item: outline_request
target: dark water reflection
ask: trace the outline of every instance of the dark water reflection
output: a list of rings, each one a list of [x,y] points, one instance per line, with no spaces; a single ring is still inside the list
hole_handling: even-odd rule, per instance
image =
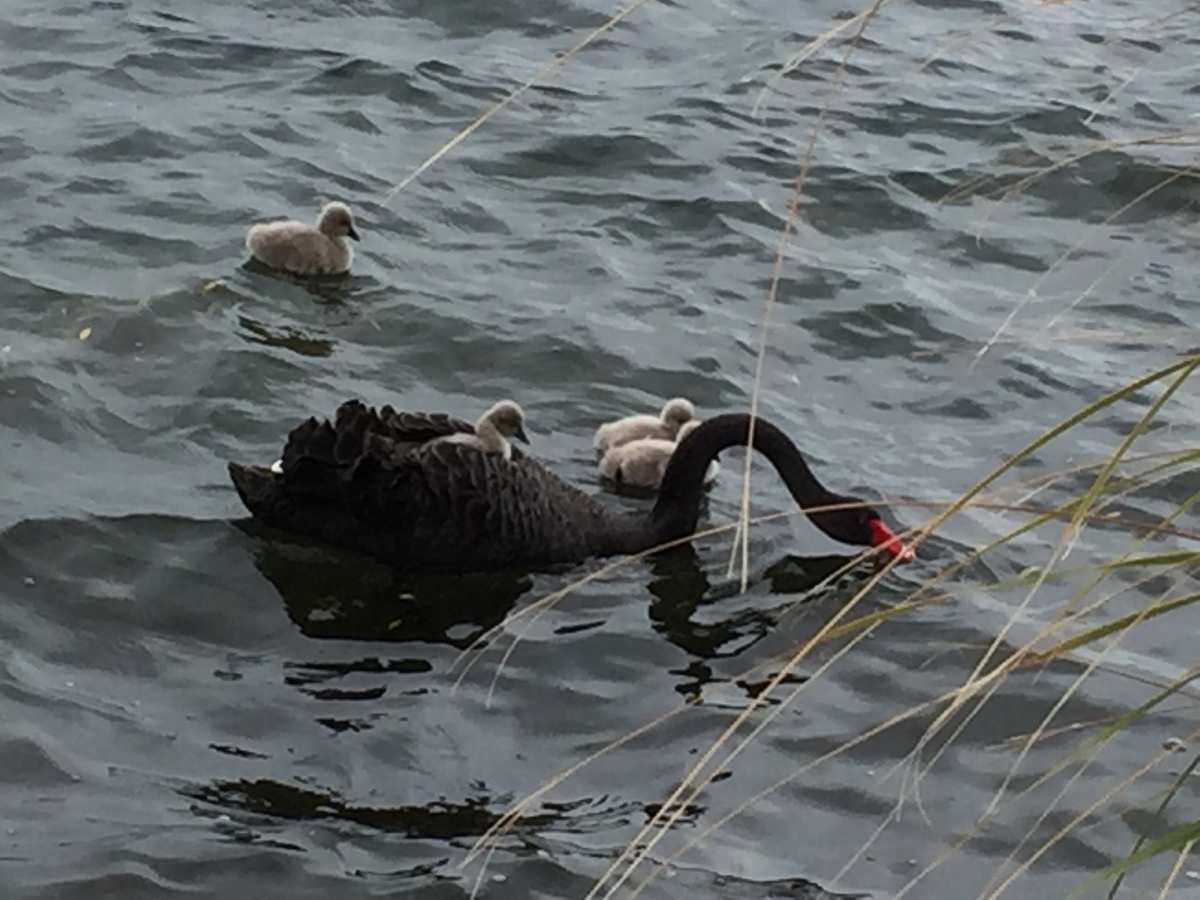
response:
[[[290,619],[307,637],[369,641],[438,643],[464,649],[506,617],[521,596],[533,587],[530,577],[518,574],[443,576],[402,575],[373,560],[317,546],[301,545],[248,519],[238,523],[240,528],[260,537],[254,550],[254,565],[278,591]]]

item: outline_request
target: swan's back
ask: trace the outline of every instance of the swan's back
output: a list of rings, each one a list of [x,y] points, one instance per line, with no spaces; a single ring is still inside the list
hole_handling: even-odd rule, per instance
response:
[[[281,476],[261,467],[230,464],[230,474],[244,503],[256,517],[270,525],[371,554],[402,569],[461,572],[578,560],[594,553],[609,552],[614,532],[610,515],[593,500],[514,448],[512,459],[439,438],[472,431],[471,424],[448,416],[376,411],[354,400],[339,408],[334,424],[309,419],[291,431],[283,455]]]
[[[325,235],[313,225],[297,221],[281,221],[254,225],[248,230],[245,246],[255,259],[272,268],[300,275],[339,274],[346,272],[350,267],[353,257],[351,248],[342,241]]]

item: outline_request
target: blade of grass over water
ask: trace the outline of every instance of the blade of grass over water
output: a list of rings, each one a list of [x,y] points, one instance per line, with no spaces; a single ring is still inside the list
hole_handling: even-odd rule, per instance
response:
[[[1022,863],[1002,882],[986,895],[980,895],[981,900],[995,900],[1007,891],[1014,881],[1056,844],[1073,831],[1082,821],[1126,790],[1158,765],[1174,751],[1162,750],[1128,776],[1116,784],[1100,798],[1077,814]],[[1161,838],[1142,849],[1143,858],[1147,858],[1165,848],[1159,846]],[[1189,833],[1184,837],[1193,839],[1200,834],[1200,826],[1193,824]],[[1188,735],[1187,741],[1193,741],[1200,737],[1200,728]]]
[[[986,677],[981,677],[981,672],[1008,631],[1044,582],[1046,574],[1069,547],[1077,532],[1080,511],[1090,509],[1096,497],[1103,489],[1117,462],[1166,401],[1191,373],[1190,367],[1164,390],[1122,442],[1081,500],[1077,503],[1070,523],[1063,533],[1052,555],[1051,563],[1042,569],[1033,587],[1011,617],[962,689],[963,695],[948,707],[929,728],[917,746],[927,744],[960,708],[962,704],[978,695],[981,686],[988,685],[973,708],[960,722],[921,774],[914,779],[913,792],[916,797],[921,779],[930,771],[942,753],[952,744],[1000,686],[1001,679],[992,677],[1014,670],[1033,645],[1045,635],[1046,629],[1025,646],[1017,650]],[[991,817],[1029,749],[1040,734],[1098,663],[1098,659],[1089,665],[1068,691],[1063,694],[1022,749],[980,820],[980,825]],[[1192,498],[1177,509],[1175,515],[1181,514],[1196,498]],[[1103,572],[1092,587],[1108,574]],[[1062,622],[1055,622],[1050,625],[1055,627]],[[1144,609],[1137,621],[1146,614]]]
[[[568,49],[557,54],[540,68],[529,78],[482,112],[470,123],[439,148],[385,194],[382,199],[384,205],[389,204],[393,198],[448,153],[464,141],[497,113],[504,109],[533,86],[552,75],[575,56],[651,0],[631,0],[628,4],[619,8],[608,20],[588,33]]]
[[[707,782],[699,776],[714,757],[716,752],[754,711],[760,701],[770,693],[819,640],[824,639],[840,620],[878,581],[878,575],[828,622],[818,635],[803,646],[740,715],[717,739],[702,758],[691,768],[682,783],[660,808],[658,814],[630,841],[625,850],[596,884],[588,897],[592,897],[628,858],[628,863],[622,876],[616,879],[608,892],[609,897],[652,850],[655,844],[679,816],[678,810],[691,801]],[[951,515],[968,505],[972,499],[1003,474],[1045,444],[1067,431],[1074,425],[1151,384],[1174,375],[1180,375],[1151,409],[1155,412],[1200,363],[1200,358],[1188,358],[1162,368],[1109,393],[1061,422],[1033,441],[975,485],[923,528],[927,533]],[[1007,666],[1001,665],[984,677],[978,666],[971,682],[952,694],[951,706],[961,707],[967,696],[978,693],[980,688],[997,683],[1007,672]],[[1119,453],[1105,465],[1086,496],[1093,500],[1100,493],[1119,457]],[[1064,532],[1064,538],[1085,519],[1078,510],[1086,510],[1090,504],[1075,501],[1070,522]],[[748,742],[744,740],[713,769],[722,770]],[[772,710],[751,736],[757,733],[786,705],[786,700]],[[699,782],[687,799],[680,800],[686,788],[693,781]],[[1144,416],[1136,433],[1140,434],[1149,418]],[[1122,443],[1121,453],[1127,450],[1131,440]],[[1061,538],[1056,553],[1060,554],[1065,543]],[[663,811],[668,809],[677,810],[664,818]],[[944,711],[938,721],[947,721]],[[993,641],[993,651],[999,642]]]
[[[1016,317],[1033,299],[1037,298],[1039,289],[1061,265],[1089,244],[1093,237],[1089,235],[1081,238],[1060,254],[1036,280],[1019,303],[1010,311],[1001,324],[976,354],[972,367],[993,347]],[[1188,174],[1193,174],[1196,170],[1172,173],[1146,189],[1103,219],[1099,226],[1107,226],[1154,194]],[[1097,281],[1091,284],[1067,308],[1073,308],[1095,289]],[[1101,279],[1111,271],[1111,265],[1100,275]]]
[[[1148,841],[1146,835],[1141,835],[1125,858],[1110,866],[1082,885],[1073,892],[1072,896],[1079,896],[1109,878],[1113,878],[1113,883],[1107,895],[1107,900],[1115,900],[1128,870],[1144,859],[1152,858],[1157,853],[1151,853],[1144,857],[1140,856]],[[1200,763],[1200,755],[1193,757],[1192,761],[1178,776],[1155,811],[1155,819],[1161,819],[1165,813],[1168,806],[1182,785],[1187,782]],[[1190,852],[1195,837],[1189,835],[1187,847]],[[1170,849],[1169,843],[1163,846],[1162,850]],[[1200,826],[1200,822],[1194,822],[1192,827]],[[1165,836],[1158,839],[1164,840]]]

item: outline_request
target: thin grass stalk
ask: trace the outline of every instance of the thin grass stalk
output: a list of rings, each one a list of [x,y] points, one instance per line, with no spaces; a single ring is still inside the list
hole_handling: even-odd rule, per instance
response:
[[[988,808],[980,818],[976,831],[978,833],[991,816],[1015,773],[1032,745],[1057,712],[1094,669],[1101,667],[1107,649],[1096,659],[1091,661],[1085,670],[1047,715],[1023,747]],[[1109,595],[1068,616],[1060,616],[1046,626],[1030,641],[1010,657],[1011,666],[1006,666],[1006,671],[1011,672],[1034,663],[1026,663],[1028,657],[1036,655],[1038,665],[1063,654],[1035,654],[1031,647],[1071,621],[1088,614],[1108,601],[1115,595]],[[999,687],[1002,681],[996,681],[970,713],[958,725],[927,765],[923,773],[918,773],[914,779],[914,796],[920,809],[919,796],[920,781],[929,773],[945,751],[957,738]],[[1116,630],[1102,625],[1099,629],[1090,629],[1086,634],[1096,633],[1088,640],[1070,644],[1075,638],[1060,644],[1064,652],[1095,640]],[[1132,627],[1144,618],[1156,616],[1168,610],[1156,611],[1154,604],[1137,614],[1122,618],[1126,628]],[[1172,517],[1180,515],[1200,497],[1199,491],[1177,508]],[[1143,581],[1162,573],[1155,572],[1121,590],[1117,594],[1134,587]],[[1062,794],[1042,812],[1042,819],[1055,807]],[[1085,596],[1099,584],[1099,579],[1092,585],[1079,591]],[[1073,605],[1074,597],[1066,606]]]
[[[460,144],[496,114],[509,105],[531,87],[558,70],[571,59],[638,9],[651,0],[632,0],[627,6],[618,9],[606,22],[594,29],[567,50],[556,54],[553,58],[537,70],[532,76],[477,116],[474,120],[438,149],[384,195],[382,202],[385,206],[398,194],[444,156]]]
[[[1090,235],[1079,239],[1053,261],[1050,265],[1035,281],[1019,304],[1013,308],[990,338],[976,354],[972,367],[988,352],[1019,313],[1032,299],[1038,296],[1038,290],[1060,266],[1075,253],[1087,245],[1091,239]],[[1178,180],[1184,173],[1177,172],[1170,175],[1143,191],[1102,220],[1100,227],[1107,226],[1129,210],[1163,188]],[[1087,289],[1088,293],[1093,289],[1093,285]]]
[[[820,765],[844,753],[899,724],[908,720],[951,698],[952,692],[947,693],[910,708],[829,751],[764,788],[701,832],[661,862],[646,883],[663,873],[665,869],[709,838],[717,831],[758,802]]]
[[[534,791],[513,805],[479,837],[459,866],[460,870],[468,866],[490,843],[495,847],[495,842],[521,817],[527,808],[577,772],[611,752],[640,737],[699,703],[698,699],[685,698],[682,704],[641,725],[617,739],[608,743],[573,765],[561,771]]]
[[[1097,755],[1129,724],[1145,715],[1166,699],[1183,689],[1190,681],[1200,678],[1200,667],[1181,679],[1165,688],[1134,710],[1120,715],[1098,735],[1088,741],[1058,762],[1015,796],[1019,798],[1034,794],[1052,779],[1075,763],[1080,763],[1080,769],[1070,778],[1070,784],[1074,782]],[[980,820],[971,831],[963,835],[913,877],[892,899],[899,900],[909,893],[917,884],[983,831],[988,822]]]
[[[1200,762],[1200,755],[1194,757],[1187,767],[1181,772],[1167,792],[1155,813],[1155,818],[1160,818],[1164,815],[1168,805],[1183,784],[1188,781]],[[1107,896],[1107,900],[1115,900],[1126,873],[1123,871],[1118,873]],[[1128,856],[1133,858],[1141,851],[1147,840],[1145,834],[1139,836]]]
[[[1162,852],[1181,847],[1189,841],[1200,840],[1200,819],[1174,828],[1158,838],[1147,843],[1137,855],[1129,857],[1103,870],[1071,894],[1069,898],[1077,897],[1085,890],[1112,875],[1125,872]]]
[[[897,562],[893,559],[880,569],[849,602],[817,635],[807,641],[751,701],[691,768],[667,800],[594,885],[584,899],[591,900],[626,859],[632,855],[625,870],[614,882],[606,894],[606,898],[612,897],[680,816],[683,810],[711,780],[712,776],[696,785],[687,799],[681,802],[680,798],[698,778],[723,745],[764,702],[771,693],[807,655],[823,636],[824,632],[854,607]],[[769,711],[760,726],[751,733],[756,734],[786,708],[789,702],[815,679],[811,679],[799,686],[775,708]],[[728,765],[745,746],[745,741],[723,759],[716,770]],[[643,848],[631,855],[631,849],[643,841],[647,842]],[[663,822],[663,811],[674,809]]]
[[[1117,784],[1096,801],[1080,812],[1050,838],[999,885],[990,893],[983,900],[994,900],[1002,894],[1031,866],[1088,816],[1134,784],[1139,779],[1158,765],[1172,751],[1162,750],[1154,755],[1149,761]],[[1200,734],[1200,728],[1190,734],[1188,740],[1195,740]]]
[[[746,445],[751,448],[756,423],[770,323],[770,315],[777,298],[786,249],[795,226],[803,196],[803,191],[815,154],[817,140],[824,128],[832,97],[841,87],[844,82],[849,59],[858,46],[865,29],[886,0],[876,0],[863,13],[856,32],[847,45],[829,91],[830,100],[823,104],[813,125],[789,202],[783,229],[780,234],[772,267],[771,278],[760,321],[759,342],[755,364],[755,373],[751,393],[750,414]],[[749,573],[750,511],[751,474],[753,458],[748,449],[745,455],[738,530],[735,535],[730,561],[738,549],[738,538],[741,537],[741,570],[740,589],[743,593],[747,590]]]
[[[751,110],[752,115],[757,116],[761,115],[761,108],[770,88],[799,67],[840,33],[857,24],[861,24],[887,1],[883,0],[875,9],[864,10],[828,29],[817,36],[786,61],[777,73],[767,80],[760,91]]]
[[[624,566],[640,560],[652,554],[726,531],[734,527],[731,523],[698,530],[687,537],[676,539],[638,553],[620,557],[546,595],[505,617],[503,621],[488,629],[459,654],[450,667],[451,671],[470,656],[468,663],[455,682],[456,688],[480,656],[471,652],[485,646],[487,642],[499,635],[514,622],[532,615],[539,616],[543,610],[549,608],[578,588],[598,579]],[[792,514],[788,512],[769,514],[762,518],[762,522]]]
[[[1099,411],[1155,382],[1171,375],[1191,365],[1200,364],[1200,355],[1184,358],[1148,374],[1105,395],[1057,423],[970,487],[931,521],[922,531],[929,534],[953,515],[968,505],[991,484],[1046,444]],[[988,551],[1002,544],[1011,536],[1020,534],[1053,517],[1055,513],[1049,512],[1037,520],[1015,529],[1005,538],[991,542],[981,550],[969,555],[963,562],[948,567],[923,585],[921,590],[936,586],[946,577],[959,571]]]
[[[1034,733],[1021,749],[984,814],[984,818],[990,818],[998,806],[1012,779],[1021,766],[1034,742],[1097,667],[1107,653],[1117,645],[1132,628],[1143,620],[1130,621],[1129,628],[1115,633],[1097,658],[1091,661],[1062,694],[1044,717]],[[1009,854],[1001,867],[1012,862],[1023,849],[1028,839],[1054,811],[1076,779],[1082,775],[1090,759],[1064,786],[1051,802],[1045,805],[1029,831]]]
[[[1113,639],[1095,660],[1091,661],[1085,669],[1051,709],[1025,745],[1021,750],[989,806],[987,810],[993,810],[1011,782],[1038,736],[1052,722],[1054,717],[1113,647],[1118,645],[1128,631],[1147,619],[1184,604],[1173,602],[1164,609],[1152,612],[1159,604],[1147,606],[1135,614],[1117,620],[1121,625],[1112,628],[1090,629],[1088,633],[1095,634],[1091,640],[1076,643],[1079,636],[1058,645],[1064,652],[1111,634]],[[1181,515],[1200,499],[1200,491],[1194,493],[1177,508],[1170,518]],[[1100,577],[1084,590],[1090,591],[1097,589],[1110,570],[1104,569]],[[1062,653],[1041,655],[1044,660],[1054,659]],[[1143,545],[1148,538],[1143,538],[1135,542],[1134,549]],[[1068,609],[1075,603],[1073,598],[1066,605]],[[1200,599],[1199,592],[1195,598]]]
[[[685,705],[660,716],[605,746],[585,760],[562,771],[513,807],[502,819],[509,820],[495,823],[484,836],[490,839],[513,824],[525,808],[538,797],[542,796],[583,767],[641,734],[682,712],[689,706],[695,705],[700,701],[688,699]],[[738,675],[733,676],[733,680],[743,680],[753,677],[758,670],[767,666],[771,661],[760,663]],[[462,864],[466,866],[480,851],[485,838],[481,838],[472,849]],[[874,548],[866,553],[852,559],[850,564],[857,564],[865,558],[878,553],[878,548]],[[762,517],[755,521],[776,517],[782,514],[774,514],[768,517]],[[509,814],[515,814],[510,820]]]
[[[1025,447],[1022,451],[985,477],[933,521],[929,527],[933,527],[966,505],[969,500],[1002,474],[1040,447],[1078,422],[1146,385],[1174,373],[1200,365],[1200,358],[1188,358],[1156,371],[1110,393],[1064,420]],[[664,805],[599,879],[587,896],[587,900],[592,900],[600,888],[630,854],[632,847],[643,840],[653,827],[658,826],[662,811],[676,803],[685,786],[697,777],[716,751],[754,710],[759,700],[770,693],[774,688],[808,652],[817,640],[823,637],[826,629],[833,625],[868,591],[874,587],[882,573],[890,569],[893,561],[852,599],[845,609],[837,614],[815,638],[810,639],[755,700],[718,738]],[[647,846],[636,854],[623,874],[605,896],[611,897],[658,841],[664,832],[660,831],[649,839]],[[985,681],[1002,672],[1003,665],[992,672]],[[669,817],[668,826],[678,819],[679,812]]]
[[[1093,141],[1077,152],[1072,153],[1013,182],[997,191],[991,199],[998,202],[1018,196],[1038,181],[1077,162],[1097,154],[1131,147],[1163,145],[1174,146],[1187,144],[1200,138],[1200,131],[1181,130],[1164,134],[1118,139],[1104,139]],[[960,190],[961,185],[949,191],[939,200],[939,204],[961,200],[970,194]],[[992,176],[991,180],[999,180],[997,176]]]
[[[1161,890],[1158,896],[1158,900],[1164,900],[1182,868],[1183,864],[1189,855],[1197,839],[1190,839],[1184,846],[1179,853],[1171,870],[1165,879]]]
[[[980,676],[1021,614],[1025,611],[1044,582],[1046,574],[1065,553],[1069,546],[1066,539],[1073,534],[1081,520],[1080,510],[1086,510],[1090,508],[1119,459],[1166,401],[1200,363],[1200,357],[1178,367],[1179,377],[1164,390],[1114,452],[1082,499],[1076,505],[1076,511],[1052,555],[1050,561],[1024,599],[1016,608],[1006,624],[1002,627],[962,688],[961,696],[949,705],[929,727],[920,743],[925,744],[932,740],[952,718],[983,686]],[[982,697],[971,717],[979,711],[990,695]]]
[[[1119,714],[1114,714],[1068,723],[1047,730],[1041,737],[1042,741],[1048,742],[1076,732],[1094,729],[1106,726],[1116,720]],[[997,740],[990,744],[985,745],[984,749],[993,752],[1018,749],[1032,732],[1025,732]],[[1187,702],[1158,711],[1162,715],[1192,713],[1200,711],[1200,702]]]
[[[1005,669],[1010,674],[1033,664],[1026,660],[1034,652],[1027,649],[1035,643],[1051,635],[1056,631],[1069,625],[1071,621],[1087,615],[1101,607],[1118,594],[1124,592],[1124,587],[1122,591],[1099,599],[1066,618],[1060,618],[1050,623],[1018,653],[1009,658],[1010,665]],[[963,719],[926,765],[924,772],[919,772],[915,777],[914,790],[915,794],[919,799],[919,783],[933,768],[942,755],[957,739],[981,709],[983,705],[982,701],[971,713]],[[996,680],[985,695],[985,701],[990,698],[1004,681]],[[1155,572],[1146,576],[1144,580],[1158,577],[1161,573]],[[1035,731],[1029,738],[1031,743],[1037,739],[1039,732]],[[1103,658],[1095,662],[1097,668],[1102,666]],[[986,816],[979,821],[980,827],[986,820]],[[1135,587],[1140,581],[1128,587]]]
[[[544,795],[582,768],[609,752],[680,713],[684,712],[694,701],[689,700],[687,704],[670,711],[611,743],[579,763],[560,773],[532,794],[510,809],[476,844],[462,864],[464,866],[474,860],[485,844],[514,823],[528,806],[538,798]],[[889,610],[880,611],[850,622],[835,628],[826,636],[827,640],[837,639],[851,634],[855,631],[903,613],[916,606],[942,598],[927,598],[926,600],[902,605]],[[723,824],[763,796],[802,773],[796,772],[779,782],[776,787],[769,789],[721,820],[717,827]],[[734,680],[753,678],[759,670],[778,663],[775,657],[757,665],[739,675],[734,675]],[[1042,514],[1044,520],[1063,514],[1070,504],[1062,508]],[[777,513],[757,518],[756,522],[793,514],[791,513]],[[863,557],[858,557],[850,561],[839,573],[845,572],[848,568],[859,563]],[[1029,512],[1028,508],[1005,505],[1001,508]],[[916,505],[945,506],[945,502],[937,503],[920,502]],[[727,529],[733,526],[728,525],[710,529],[714,532]],[[859,742],[855,741],[836,752],[842,752]],[[708,836],[714,829],[710,828],[703,833]],[[874,731],[863,737],[864,740],[876,732]],[[620,564],[630,560],[622,560],[612,565]],[[507,622],[521,614],[514,614]],[[691,842],[688,847],[694,846],[696,842]],[[883,727],[890,727],[886,722]],[[998,544],[1003,541],[993,542]]]
[[[469,656],[469,660],[454,682],[455,691],[481,656],[477,653],[472,655],[472,651],[479,650],[518,620],[532,616],[534,621],[543,613],[580,587],[623,567],[669,549],[723,533],[736,527],[734,522],[706,528],[637,553],[619,557],[584,576],[508,615],[503,621],[488,629],[459,654],[449,667],[451,672]],[[761,524],[798,514],[861,508],[868,505],[862,501],[839,503],[766,514],[755,517],[754,524]],[[869,553],[852,558],[853,565],[877,552],[876,548]],[[533,625],[531,621],[517,640]],[[511,654],[505,654],[504,660]]]
[[[539,796],[548,791],[587,764],[623,744],[634,737],[672,717],[698,701],[687,700],[684,707],[677,708],[643,725],[606,746],[585,760],[561,772],[531,795],[523,800],[512,809],[523,808]],[[645,551],[637,556],[625,557],[610,564],[610,569],[629,562],[642,555],[652,553],[690,539],[683,538],[665,545]],[[581,579],[538,601],[539,604],[547,600],[557,598],[584,583],[585,579]],[[852,559],[844,569],[857,564],[866,558],[879,553],[879,548],[872,549]],[[853,508],[866,505],[860,502],[851,504],[836,504],[823,507],[817,507],[810,510]],[[789,512],[769,514],[755,519],[758,523],[793,514]],[[729,529],[732,525],[717,526],[705,532],[699,532],[691,537],[701,536]],[[462,865],[468,864],[480,851],[481,842],[477,842]],[[753,667],[745,672],[734,679],[750,677],[758,667]],[[497,822],[488,832],[500,831],[504,826],[504,822]],[[586,581],[601,575],[604,571],[597,571],[587,576]]]

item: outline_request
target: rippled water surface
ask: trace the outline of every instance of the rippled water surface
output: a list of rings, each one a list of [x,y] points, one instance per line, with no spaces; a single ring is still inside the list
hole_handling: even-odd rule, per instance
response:
[[[839,75],[847,30],[781,77],[785,64],[848,11],[844,3],[651,2],[506,109],[387,203],[387,191],[476,115],[613,12],[598,1],[134,3],[8,4],[0,30],[0,479],[0,828],[0,883],[9,897],[467,897],[476,885],[465,852],[518,798],[633,728],[675,709],[664,723],[587,766],[537,801],[492,854],[479,897],[582,897],[724,727],[756,696],[774,655],[799,645],[863,583],[864,569],[796,605],[844,551],[798,519],[756,528],[748,594],[726,578],[727,537],[635,564],[584,586],[536,621],[503,667],[498,640],[453,690],[459,651],[506,615],[593,569],[453,579],[401,579],[382,567],[250,528],[225,473],[226,460],[270,462],[292,425],[349,397],[473,417],[497,396],[516,396],[527,410],[534,451],[563,476],[600,493],[589,444],[596,423],[686,393],[706,413],[747,409],[764,300],[792,183],[815,126],[822,125],[772,317],[760,410],[793,436],[831,487],[879,498],[950,498],[1071,410],[1195,347],[1198,181],[1167,176],[1194,163],[1194,143],[1132,142],[1194,127],[1200,13],[1128,3],[925,2],[884,7]],[[904,761],[930,719],[909,721],[810,769],[731,820],[646,888],[644,898],[888,897],[945,855],[908,897],[975,897],[1029,833],[1044,841],[1195,721],[1185,704],[1113,742],[1042,822],[1061,779],[1002,809],[987,832],[957,849],[1011,767],[1012,738],[1032,731],[1081,670],[1066,664],[1006,681],[921,781],[920,798],[856,857],[896,804]],[[1021,598],[972,588],[1045,559],[1058,528],[1035,531],[960,575],[956,597],[881,628],[833,664],[692,802],[652,854],[661,861],[757,792],[900,711],[962,683]],[[1177,768],[1166,763],[1059,841],[1005,896],[1058,897],[1177,817],[1152,813]],[[250,221],[286,214],[309,218],[331,196],[353,204],[363,237],[351,278],[310,286],[243,268],[242,237]],[[1101,720],[1142,701],[1150,689],[1118,672],[1168,679],[1195,657],[1195,620],[1148,626],[1067,702],[1057,723]],[[863,609],[881,608],[1017,520],[976,509],[948,521],[914,564],[888,576]],[[1145,404],[1106,411],[1022,467],[1027,478],[1096,459],[1128,433]],[[1137,447],[1163,451],[1193,444],[1200,404],[1185,386]],[[1186,471],[1122,499],[1121,510],[1160,516],[1197,489]],[[708,508],[714,522],[734,515],[741,456],[731,452]],[[1105,140],[1123,142],[1049,174],[997,205],[1003,186]],[[791,500],[766,465],[755,470],[754,510],[786,511]],[[1012,787],[1024,790],[1074,744],[1036,746]],[[1085,530],[1075,560],[1128,547],[1126,530]],[[1107,612],[1127,612],[1168,589],[1150,582],[1114,598]],[[1051,585],[1021,617],[1037,623],[1065,596]],[[1037,497],[1048,503],[1087,486],[1081,476]],[[832,658],[823,647],[797,669],[795,684]]]

